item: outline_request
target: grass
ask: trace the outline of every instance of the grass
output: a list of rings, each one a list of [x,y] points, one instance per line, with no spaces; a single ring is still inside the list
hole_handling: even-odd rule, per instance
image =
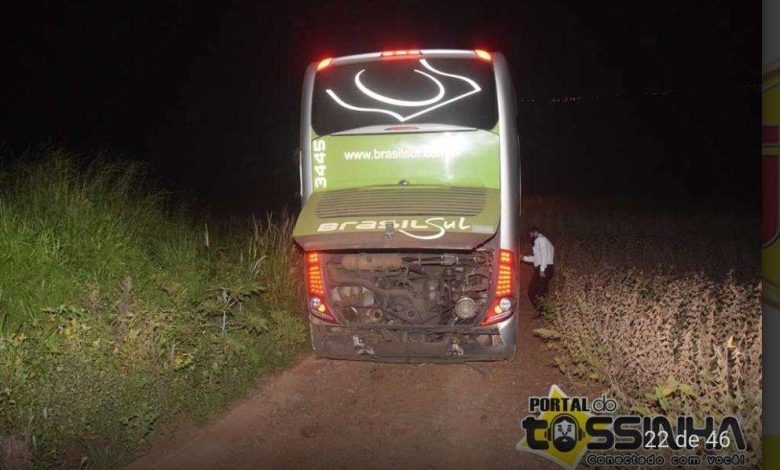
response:
[[[64,152],[50,149],[32,157],[0,178],[6,183],[0,197],[0,462],[21,462],[38,466],[68,466],[115,467],[124,462],[160,430],[170,425],[181,412],[200,419],[252,386],[258,374],[289,362],[306,343],[305,325],[301,316],[298,257],[291,241],[289,217],[253,223],[248,227],[215,230],[174,205],[172,197],[150,188],[145,168],[135,164],[98,158],[82,165]]]
[[[762,344],[759,275],[760,271],[759,216],[746,212],[702,209],[676,212],[606,208],[598,203],[570,204],[547,199],[530,201],[525,214],[538,214],[539,226],[546,228],[556,245],[557,280],[549,304],[549,329],[538,334],[555,338],[549,346],[560,350],[559,365],[569,375],[598,381],[620,400],[624,412],[646,415],[692,415],[700,419],[710,414],[719,419],[730,414],[738,418],[750,446],[746,454],[752,466],[760,467],[761,449],[762,370],[761,361]]]

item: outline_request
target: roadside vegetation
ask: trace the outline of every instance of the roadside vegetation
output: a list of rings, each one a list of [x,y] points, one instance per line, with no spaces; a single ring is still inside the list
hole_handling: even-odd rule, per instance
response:
[[[47,150],[0,174],[0,466],[115,468],[125,462],[155,434],[171,428],[178,419],[202,419],[251,387],[259,374],[289,363],[308,343],[304,321],[298,255],[290,239],[291,218],[283,216],[239,226],[210,225],[175,204],[175,199],[150,187],[145,168],[127,162],[96,158],[86,165],[59,150]],[[539,225],[556,245],[556,273],[546,327],[538,331],[558,353],[559,368],[570,376],[596,381],[620,400],[624,412],[644,414],[738,416],[748,440],[753,465],[760,464],[761,404],[761,315],[759,299],[759,218],[736,211],[671,211],[616,207],[613,201],[578,201],[526,197],[524,222]]]
[[[556,275],[554,292],[549,302],[549,327],[536,332],[548,340],[549,347],[560,351],[558,365],[566,374],[603,383],[609,394],[619,399],[624,412],[652,415],[692,415],[700,419],[711,414],[718,421],[729,414],[739,419],[748,442],[750,463],[759,467],[761,443],[761,360],[762,344],[759,276],[760,272],[759,217],[738,211],[700,209],[675,212],[653,210],[607,209],[597,203],[573,204],[548,199],[530,201],[526,214],[539,214],[538,226],[545,227],[556,246]]]
[[[307,338],[300,307],[299,258],[290,239],[290,218],[268,219],[241,227],[211,227],[175,204],[175,199],[150,187],[145,169],[133,163],[98,158],[85,165],[63,151],[49,149],[0,175],[0,214],[0,465],[116,467],[124,462],[156,433],[171,426],[179,417],[202,418],[245,391],[261,373],[290,362],[306,344]]]

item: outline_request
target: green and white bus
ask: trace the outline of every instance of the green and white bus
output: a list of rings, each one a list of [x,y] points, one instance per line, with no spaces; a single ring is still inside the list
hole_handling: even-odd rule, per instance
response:
[[[388,51],[324,59],[309,66],[305,75],[302,100],[300,174],[303,206],[294,230],[294,239],[304,250],[311,337],[314,350],[323,357],[383,361],[441,362],[508,359],[516,353],[518,308],[517,251],[520,199],[519,153],[515,102],[507,62],[500,53],[477,50],[436,50]]]

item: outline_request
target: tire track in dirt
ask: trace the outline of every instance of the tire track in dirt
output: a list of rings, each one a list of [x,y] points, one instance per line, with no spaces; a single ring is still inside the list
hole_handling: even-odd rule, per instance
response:
[[[542,341],[532,335],[532,330],[543,326],[541,320],[534,318],[530,304],[523,296],[519,321],[518,354],[512,362],[456,364],[389,364],[324,360],[310,354],[293,367],[263,380],[253,392],[201,427],[187,427],[157,441],[128,468],[134,469],[261,468],[426,468],[560,468],[541,457],[516,451],[514,447],[522,435],[520,421],[527,413],[527,398],[532,395],[546,395],[551,384],[560,384],[567,393],[594,395],[594,385],[569,381],[554,365],[555,352],[547,349]],[[521,285],[527,286],[529,272],[522,270]]]

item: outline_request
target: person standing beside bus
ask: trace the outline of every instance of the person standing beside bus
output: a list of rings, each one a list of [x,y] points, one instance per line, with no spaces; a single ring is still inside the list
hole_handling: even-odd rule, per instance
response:
[[[554,275],[554,247],[548,238],[541,233],[538,227],[533,226],[528,229],[528,234],[533,243],[532,255],[524,256],[522,261],[534,264],[534,271],[528,289],[528,296],[537,313],[541,313],[542,304],[547,298],[550,281]]]

